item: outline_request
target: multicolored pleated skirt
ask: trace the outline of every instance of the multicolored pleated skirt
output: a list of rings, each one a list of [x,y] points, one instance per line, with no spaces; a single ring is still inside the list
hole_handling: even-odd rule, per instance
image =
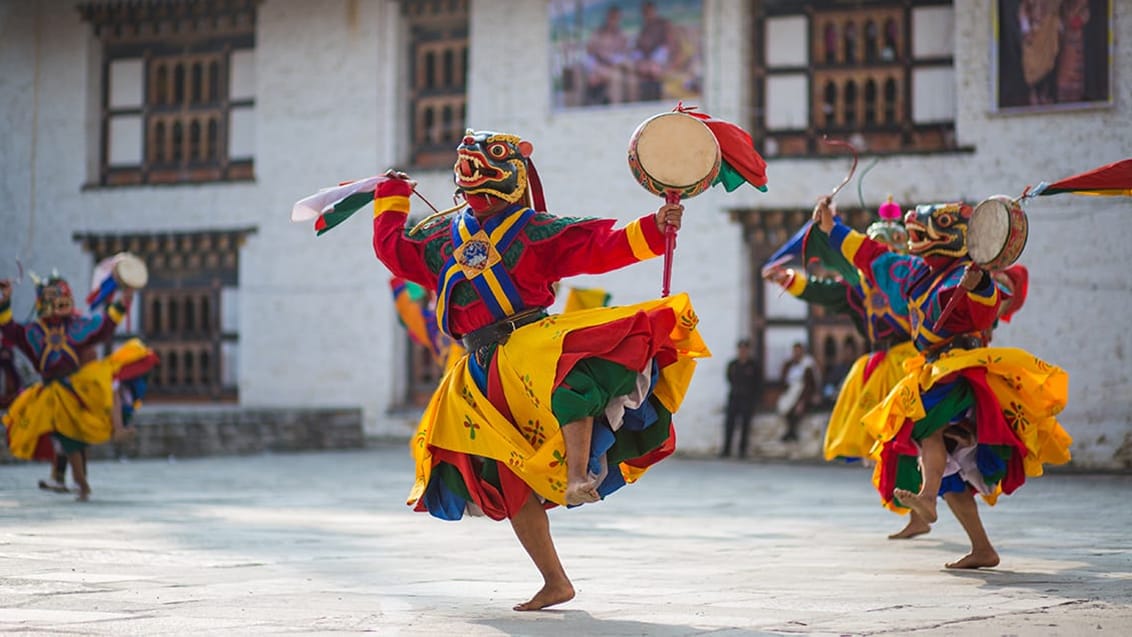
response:
[[[963,453],[949,455],[951,469],[941,491],[972,488],[993,506],[999,495],[1014,493],[1028,478],[1043,475],[1044,465],[1068,463],[1072,439],[1055,418],[1067,403],[1068,377],[1067,373],[1021,349],[990,347],[947,352],[929,364],[921,354],[904,363],[906,375],[879,406],[864,416],[867,429],[878,439],[871,456],[878,461],[872,479],[886,507],[899,512],[907,511],[893,496],[894,487],[917,492],[922,484],[918,465],[919,441],[944,427],[961,426],[959,439],[969,435],[971,444],[954,446]]]
[[[517,330],[487,357],[463,356],[448,371],[427,407],[410,447],[416,464],[416,478],[407,502],[416,509],[450,521],[468,514],[482,514],[496,520],[511,518],[534,493],[548,506],[565,504],[566,452],[560,425],[589,417],[595,418],[588,472],[598,479],[598,492],[604,497],[639,478],[650,466],[671,454],[676,447],[672,416],[679,409],[693,374],[696,359],[710,355],[697,329],[698,319],[686,294],[623,307],[598,308],[548,316]]]

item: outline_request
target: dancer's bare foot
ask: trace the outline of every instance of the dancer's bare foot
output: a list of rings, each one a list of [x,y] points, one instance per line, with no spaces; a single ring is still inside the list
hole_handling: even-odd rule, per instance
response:
[[[63,482],[49,482],[41,479],[38,483],[40,489],[51,491],[55,493],[68,493],[69,491],[68,487]]]
[[[528,601],[514,606],[512,610],[519,611],[530,611],[539,610],[554,605],[566,602],[574,598],[575,592],[570,582],[567,580],[560,583],[552,584],[548,583],[532,598]]]
[[[953,569],[966,569],[989,568],[997,566],[1000,562],[998,554],[992,549],[983,549],[985,550],[974,551],[957,561],[945,564],[946,568]]]
[[[903,489],[895,489],[893,493],[896,498],[904,505],[917,513],[928,523],[935,523],[938,519],[936,507],[936,499],[934,495],[930,496],[925,496]]]
[[[593,480],[585,480],[583,481],[569,481],[566,488],[565,497],[566,503],[571,506],[600,501],[601,497],[597,491],[597,483]]]
[[[81,488],[78,495],[76,497],[76,501],[81,502],[85,502],[89,501],[89,497],[92,489],[86,488]]]
[[[908,539],[929,533],[932,527],[916,514],[913,514],[905,527],[898,532],[889,535],[887,539]]]

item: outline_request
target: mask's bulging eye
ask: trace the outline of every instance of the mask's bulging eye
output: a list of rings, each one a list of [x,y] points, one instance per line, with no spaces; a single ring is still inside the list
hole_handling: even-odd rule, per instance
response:
[[[509,151],[506,145],[501,143],[493,143],[488,148],[488,153],[492,158],[499,159],[506,157]]]
[[[943,214],[936,219],[936,223],[939,227],[943,228],[947,228],[951,226],[955,221],[954,217],[950,214]]]

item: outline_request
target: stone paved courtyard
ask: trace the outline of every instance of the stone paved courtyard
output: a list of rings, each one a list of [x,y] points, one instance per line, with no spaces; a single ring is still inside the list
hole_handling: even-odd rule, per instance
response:
[[[897,543],[884,538],[904,522],[880,508],[862,467],[669,459],[638,483],[599,505],[551,512],[552,528],[579,596],[556,610],[519,615],[509,608],[537,590],[539,579],[506,525],[478,519],[448,524],[411,511],[402,504],[413,469],[403,446],[353,451],[169,461],[98,462],[91,465],[94,500],[84,505],[34,488],[46,465],[0,465],[0,632],[35,635],[225,635],[270,634],[492,635],[1038,635],[1132,635],[1132,508],[1128,506],[1132,477],[1056,474],[1033,481],[983,515],[1004,561],[996,570],[957,573],[940,567],[966,551],[962,530],[945,512],[930,536]]]

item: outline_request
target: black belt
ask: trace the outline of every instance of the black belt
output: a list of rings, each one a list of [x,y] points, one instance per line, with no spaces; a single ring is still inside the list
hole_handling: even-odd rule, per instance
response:
[[[935,362],[944,353],[956,349],[974,349],[982,347],[986,344],[981,336],[968,334],[954,336],[931,347],[925,351],[925,360],[928,362]]]
[[[547,317],[546,308],[533,308],[511,316],[473,331],[463,337],[462,342],[465,348],[470,352],[477,352],[482,349],[493,345],[506,343],[511,333],[524,326]]]

